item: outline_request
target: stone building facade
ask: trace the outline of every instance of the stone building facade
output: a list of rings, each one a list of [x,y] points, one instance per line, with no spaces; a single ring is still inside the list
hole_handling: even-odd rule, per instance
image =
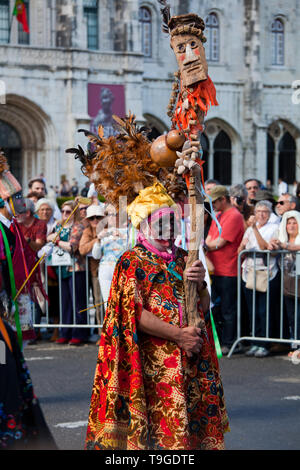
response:
[[[58,184],[63,173],[71,180],[75,176],[83,185],[84,179],[80,171],[80,164],[65,154],[65,149],[78,143],[85,146],[86,140],[77,130],[90,127],[92,120],[91,111],[105,87],[108,95],[115,93],[114,109],[134,112],[140,123],[146,123],[153,128],[153,137],[167,130],[170,124],[166,111],[171,91],[176,62],[169,45],[169,39],[161,32],[161,19],[157,0],[26,0],[30,34],[23,33],[15,18],[9,29],[14,0],[0,0],[0,145],[6,149],[11,166],[25,187],[31,177],[43,173],[49,184]],[[235,184],[253,176],[265,183],[268,178],[275,184],[280,176],[290,184],[296,179],[300,180],[300,105],[300,93],[295,88],[300,77],[299,43],[300,35],[300,0],[170,0],[173,15],[194,11],[206,20],[206,48],[210,75],[216,86],[219,106],[210,109],[207,116],[205,134],[202,139],[206,162],[205,169],[206,177],[214,177],[227,185]]]

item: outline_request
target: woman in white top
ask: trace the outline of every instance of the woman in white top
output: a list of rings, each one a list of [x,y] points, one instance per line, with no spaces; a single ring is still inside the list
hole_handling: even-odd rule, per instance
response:
[[[256,337],[265,337],[267,334],[267,295],[266,291],[259,291],[259,274],[267,280],[267,255],[256,254],[256,261],[254,266],[254,254],[247,253],[242,264],[242,282],[246,300],[252,335]],[[268,250],[268,242],[277,236],[278,232],[278,224],[274,224],[269,222],[272,211],[272,204],[268,201],[261,201],[256,204],[254,215],[250,217],[249,222],[250,226],[245,233],[239,248],[238,253],[244,250]],[[278,307],[279,277],[277,263],[274,257],[269,256],[269,326],[270,324],[269,334],[274,329],[278,314]],[[245,353],[249,356],[264,357],[269,354],[268,348],[270,343],[258,341],[252,343],[252,347]],[[253,287],[250,289],[250,280],[254,273],[254,267],[256,277],[255,306],[255,330],[253,327],[252,317],[254,297]]]
[[[300,277],[297,278],[297,270],[296,255],[299,250],[300,252],[300,212],[293,210],[284,213],[279,229],[279,234],[278,239],[271,240],[269,247],[270,250],[288,250],[289,252],[283,256],[284,293],[284,302],[289,324],[289,333],[291,340],[300,340]],[[288,356],[300,358],[300,344],[292,343],[292,348]],[[297,290],[296,287],[296,278],[297,280]],[[297,296],[297,300],[295,300],[296,294]]]
[[[54,205],[51,200],[50,200],[46,198],[42,198],[36,203],[35,207],[36,215],[37,213],[39,219],[44,221],[47,225],[47,236],[51,234],[55,225],[56,221],[53,214],[54,214]]]
[[[115,209],[112,205],[107,205],[106,210],[106,216],[107,228],[98,233],[99,242],[94,244],[92,251],[92,257],[96,259],[100,259],[98,271],[98,276],[103,300],[106,306],[109,296],[112,278],[116,264],[119,258],[128,248],[128,230],[127,225],[119,227],[116,221],[118,217],[117,217]]]

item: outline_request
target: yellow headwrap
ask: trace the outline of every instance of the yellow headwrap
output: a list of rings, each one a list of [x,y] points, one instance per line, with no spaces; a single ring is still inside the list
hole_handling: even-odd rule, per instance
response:
[[[127,212],[131,219],[131,222],[134,227],[138,229],[141,222],[151,214],[158,209],[164,207],[173,207],[173,205],[175,210],[177,206],[173,200],[168,194],[163,186],[159,182],[155,182],[153,186],[148,187],[140,191],[139,195],[136,198],[127,208]]]

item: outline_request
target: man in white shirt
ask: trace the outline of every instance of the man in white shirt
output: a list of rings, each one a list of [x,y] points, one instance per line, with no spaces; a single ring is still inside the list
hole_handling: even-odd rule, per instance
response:
[[[281,196],[283,194],[288,192],[288,187],[287,183],[282,180],[282,178],[279,178],[278,181],[278,195]]]

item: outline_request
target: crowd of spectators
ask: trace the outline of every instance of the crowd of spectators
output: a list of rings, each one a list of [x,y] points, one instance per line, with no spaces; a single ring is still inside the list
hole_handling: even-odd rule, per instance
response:
[[[78,183],[74,180],[73,188],[68,186],[68,181],[63,177],[59,190],[50,186],[48,192],[43,174],[29,182],[28,194],[25,199],[26,211],[16,217],[26,242],[39,258],[46,254],[48,259],[46,269],[44,261],[41,265],[41,274],[43,282],[47,285],[48,301],[48,319],[50,323],[64,325],[59,329],[54,326],[50,340],[60,344],[80,345],[88,341],[94,331],[93,337],[99,339],[101,332],[99,328],[77,327],[73,328],[66,325],[87,325],[89,297],[91,292],[95,309],[96,325],[100,325],[103,318],[115,264],[118,258],[128,247],[127,227],[113,226],[116,214],[112,206],[101,203],[93,185],[86,184],[79,195]],[[46,313],[46,302],[41,297],[34,306],[34,323],[39,324]],[[50,261],[59,255],[61,267]],[[37,336],[33,343],[42,338],[41,329],[37,328]],[[59,208],[57,202],[58,197],[66,198]],[[103,228],[99,224],[104,218]],[[101,276],[98,274],[101,266]]]
[[[211,280],[213,310],[223,354],[227,355],[237,337],[237,295],[238,257],[241,252],[241,320],[242,336],[252,336],[256,338],[282,338],[291,340],[286,346],[261,340],[253,340],[248,348],[239,343],[234,352],[244,352],[248,356],[263,358],[270,354],[289,349],[292,356],[297,348],[300,358],[300,347],[292,341],[300,338],[300,284],[298,290],[296,284],[296,253],[300,248],[300,198],[299,185],[294,183],[293,194],[288,194],[288,185],[280,179],[276,190],[269,184],[265,186],[258,180],[253,178],[228,189],[214,180],[208,180],[205,184],[205,189],[208,196],[204,205],[209,212],[209,199],[213,206],[215,214],[215,220],[210,216],[206,217],[204,249]],[[281,311],[281,266],[283,262],[283,308]],[[277,250],[286,250],[282,257]]]
[[[295,321],[295,296],[300,297],[300,289],[296,285],[296,253],[300,248],[300,185],[295,182],[291,195],[288,191],[288,187],[284,181],[280,180],[275,190],[269,181],[264,187],[259,180],[253,178],[227,188],[215,180],[206,180],[205,185],[206,199],[204,252],[211,282],[212,308],[224,356],[229,352],[237,336],[237,318],[238,256],[242,252],[241,265],[241,290],[242,334],[247,336],[279,338],[283,330],[283,338],[292,340],[288,347],[298,348],[292,341],[300,338],[300,301],[298,300],[298,321]],[[46,191],[45,179],[41,176],[30,181],[26,204],[26,212],[17,218],[29,247],[40,256],[44,253],[43,248],[55,243],[55,249],[75,260],[73,264],[60,268],[60,279],[61,293],[59,291],[58,268],[47,266],[49,306],[49,317],[51,322],[66,325],[74,323],[86,325],[88,297],[91,293],[95,308],[96,324],[100,324],[104,314],[115,264],[118,258],[128,248],[128,226],[111,226],[116,214],[112,206],[100,203],[94,187],[87,182],[81,192],[76,181],[71,184],[62,176],[60,189],[51,187]],[[89,340],[89,328],[64,328],[54,330],[50,340],[63,344],[79,345]],[[279,348],[264,340],[254,341],[246,349],[240,343],[235,351],[245,352],[248,356],[265,357]],[[284,275],[284,287],[283,318],[280,318],[281,262]],[[40,321],[45,309],[45,305],[36,305],[36,322]],[[73,199],[65,201],[59,210],[57,203],[58,196]],[[284,256],[280,258],[275,251],[286,249]],[[267,250],[271,251],[269,255],[258,253]],[[95,329],[97,338],[100,334],[100,329]],[[79,203],[78,209],[74,212],[74,208]],[[103,219],[107,225],[101,226]],[[214,214],[210,210],[212,203]],[[258,251],[254,258],[253,251]],[[74,289],[76,294],[73,300]]]
[[[43,174],[40,174],[39,176],[32,179],[29,183],[28,187],[28,191],[26,197],[30,199],[35,203],[42,197],[46,196],[53,201],[60,197],[63,198],[74,198],[78,196],[90,197],[91,191],[94,192],[93,184],[88,181],[85,182],[83,187],[80,187],[78,181],[73,177],[71,182],[67,179],[65,175],[61,175],[60,184],[55,186],[51,185],[47,188],[46,180]]]

